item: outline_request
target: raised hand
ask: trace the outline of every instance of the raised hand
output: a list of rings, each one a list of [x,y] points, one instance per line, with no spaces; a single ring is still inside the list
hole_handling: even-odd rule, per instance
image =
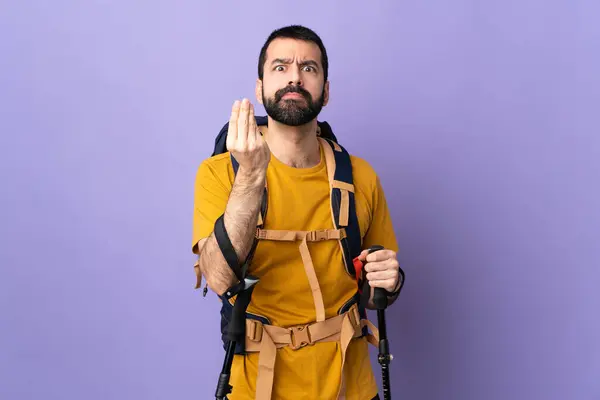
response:
[[[239,167],[242,173],[259,174],[265,174],[269,163],[271,154],[267,144],[261,135],[257,127],[254,112],[254,108],[248,99],[243,99],[242,101],[236,100],[233,106],[231,115],[226,143],[227,148],[239,163]]]

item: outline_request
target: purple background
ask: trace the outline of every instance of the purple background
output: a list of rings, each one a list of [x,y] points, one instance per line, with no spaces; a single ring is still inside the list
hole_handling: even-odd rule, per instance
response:
[[[214,137],[227,118],[234,99],[253,95],[258,51],[271,30],[288,23],[305,23],[322,35],[331,58],[331,102],[322,115],[350,151],[369,160],[381,176],[396,227],[408,283],[399,301],[388,314],[394,359],[392,370],[394,399],[578,399],[600,399],[600,210],[600,3],[596,1],[393,1],[354,5],[344,2],[212,2],[210,8],[199,1],[17,1],[0,5],[0,155],[2,175],[0,267],[0,399],[212,399],[223,357],[219,337],[218,300],[195,290],[190,248],[193,187],[197,165],[211,153]]]

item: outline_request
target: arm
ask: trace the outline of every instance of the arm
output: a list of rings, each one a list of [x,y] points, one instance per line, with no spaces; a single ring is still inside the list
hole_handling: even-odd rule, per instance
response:
[[[373,302],[374,288],[377,287],[383,288],[390,293],[394,293],[394,295],[388,298],[388,306],[394,303],[400,294],[395,292],[400,288],[401,282],[401,276],[399,272],[399,263],[397,259],[398,247],[390,213],[385,195],[380,180],[376,176],[372,191],[371,200],[372,214],[373,216],[364,239],[364,247],[367,248],[374,245],[380,245],[385,248],[367,255],[366,249],[362,252],[359,258],[366,263],[364,267],[371,291],[369,301],[366,307],[370,309],[376,309]]]
[[[223,212],[223,223],[240,264],[245,260],[252,246],[266,180],[266,172],[270,158],[270,151],[266,142],[261,136],[256,125],[253,105],[245,98],[242,102],[236,101],[233,106],[229,123],[226,147],[240,164],[230,194],[219,188],[219,182],[214,179],[209,167],[202,167],[196,191],[196,216],[195,227],[198,232],[195,237],[203,238],[194,247],[194,252],[199,255],[198,264],[199,274],[205,276],[208,285],[212,290],[221,295],[236,282],[236,278],[223,255],[213,232],[214,222]]]
[[[266,178],[264,174],[244,170],[240,166],[224,213],[224,224],[237,256],[240,262],[246,258],[252,246],[256,228]],[[221,295],[236,282],[236,278],[222,254],[213,232],[210,236],[199,241],[198,245],[199,265],[200,271],[205,277],[208,285],[212,290]]]

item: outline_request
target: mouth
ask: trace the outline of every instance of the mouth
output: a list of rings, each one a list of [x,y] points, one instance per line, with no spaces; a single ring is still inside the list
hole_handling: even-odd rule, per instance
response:
[[[286,94],[282,96],[282,100],[289,99],[302,99],[303,101],[304,97],[300,93],[294,92],[289,92],[291,93],[286,93]]]

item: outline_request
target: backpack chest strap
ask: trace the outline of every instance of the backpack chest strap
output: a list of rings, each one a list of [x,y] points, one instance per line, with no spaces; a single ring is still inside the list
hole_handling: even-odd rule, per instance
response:
[[[303,263],[312,294],[315,307],[316,317],[316,321],[325,321],[325,310],[323,297],[312,259],[307,245],[307,241],[340,240],[345,237],[345,229],[328,229],[308,231],[274,230],[268,230],[257,228],[256,237],[260,240],[291,241],[295,241],[300,240],[299,250]]]
[[[269,230],[257,228],[255,236],[258,239],[262,240],[285,241],[294,241],[306,239],[308,241],[336,240],[340,240],[346,237],[345,229],[329,229],[306,231],[280,230]]]

